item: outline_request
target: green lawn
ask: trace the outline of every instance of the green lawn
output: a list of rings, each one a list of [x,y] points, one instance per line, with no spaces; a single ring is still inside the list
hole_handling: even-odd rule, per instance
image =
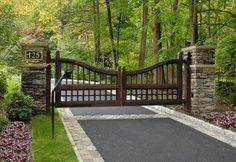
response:
[[[50,115],[42,115],[34,116],[32,120],[32,135],[33,155],[33,161],[36,162],[76,162],[77,160],[71,144],[68,138],[67,137],[63,124],[60,119],[57,111],[56,110],[55,117],[55,138],[51,140],[51,119]]]

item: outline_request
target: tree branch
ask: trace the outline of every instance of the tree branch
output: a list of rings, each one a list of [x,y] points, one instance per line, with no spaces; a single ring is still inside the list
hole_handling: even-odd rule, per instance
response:
[[[210,9],[206,10],[198,11],[198,13],[207,12],[211,11],[220,12],[226,13],[230,15],[235,18],[236,18],[236,14],[233,13],[233,12],[219,9]]]

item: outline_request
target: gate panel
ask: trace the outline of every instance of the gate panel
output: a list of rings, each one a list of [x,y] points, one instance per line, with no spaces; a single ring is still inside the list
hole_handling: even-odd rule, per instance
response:
[[[120,86],[119,71],[110,71],[98,69],[94,67],[88,65],[79,61],[74,60],[65,58],[59,58],[59,57],[54,60],[56,64],[56,68],[61,70],[56,70],[56,74],[55,78],[59,78],[61,76],[58,76],[66,70],[72,70],[72,79],[64,79],[59,89],[56,93],[56,106],[59,107],[87,106],[109,106],[120,105],[121,100],[119,95]]]
[[[79,61],[60,57],[58,52],[56,59],[52,59],[56,66],[55,73],[55,79],[58,80],[63,72],[67,70],[72,70],[72,79],[63,79],[62,83],[56,92],[56,107],[68,107],[91,106],[107,106],[130,105],[152,105],[157,104],[161,105],[168,104],[186,104],[186,101],[190,102],[189,97],[191,95],[185,95],[185,99],[183,99],[183,63],[187,67],[189,67],[189,62],[184,61],[181,53],[178,59],[165,61],[146,68],[134,71],[126,71],[125,69],[116,71],[111,71],[99,69]],[[187,73],[184,80],[186,81],[186,76],[190,76]],[[189,88],[191,87],[187,86],[185,87]]]
[[[139,70],[133,71],[127,71],[123,72],[123,78],[124,76],[123,83],[124,87],[123,88],[123,105],[139,105],[162,104],[181,104],[185,101],[182,98],[182,68],[183,62],[181,54],[179,59],[165,61],[154,65],[150,67]]]

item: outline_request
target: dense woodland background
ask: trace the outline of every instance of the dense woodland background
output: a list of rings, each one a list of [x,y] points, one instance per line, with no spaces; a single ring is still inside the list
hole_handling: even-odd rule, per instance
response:
[[[20,73],[21,55],[19,42],[24,42],[28,43],[38,40],[44,39],[49,41],[50,48],[53,58],[55,55],[55,51],[60,50],[62,56],[72,58],[79,59],[89,64],[100,68],[109,69],[115,69],[119,66],[131,70],[145,67],[167,59],[176,58],[181,49],[193,45],[212,45],[216,47],[216,52],[215,59],[217,67],[216,83],[218,96],[220,100],[226,96],[227,100],[236,105],[236,0],[0,0],[0,75],[2,72],[8,75],[13,74]]]
[[[29,42],[39,38],[49,40],[50,47],[53,55],[55,50],[60,50],[64,57],[76,58],[101,68],[115,68],[119,66],[125,67],[128,69],[135,69],[145,67],[160,61],[172,58],[176,58],[178,52],[183,48],[192,45],[215,45],[217,48],[216,60],[219,74],[224,74],[223,78],[234,79],[235,75],[236,61],[236,0],[0,0],[0,61],[2,65],[14,66],[19,65],[20,55],[20,51],[19,42]]]

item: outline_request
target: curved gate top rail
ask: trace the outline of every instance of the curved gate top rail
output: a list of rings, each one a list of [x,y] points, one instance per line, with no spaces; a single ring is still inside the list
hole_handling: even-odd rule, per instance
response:
[[[72,79],[64,79],[58,90],[56,92],[56,106],[60,107],[95,106],[104,106],[127,105],[137,105],[160,104],[185,104],[187,108],[190,104],[190,74],[189,70],[190,58],[190,54],[187,58],[187,60],[183,60],[181,53],[178,59],[164,61],[143,69],[132,71],[126,71],[125,68],[120,68],[116,71],[100,69],[82,62],[76,60],[65,58],[60,58],[60,54],[57,52],[56,58],[51,60],[55,65],[55,80],[57,81],[60,77],[63,71],[68,70],[72,70]],[[184,97],[183,96],[183,82],[185,86]]]
[[[78,60],[75,60],[67,58],[63,58],[57,57],[59,58],[51,59],[53,63],[60,62],[66,64],[75,65],[83,67],[91,71],[96,72],[103,74],[112,75],[116,75],[117,73],[117,71],[107,70],[97,68],[93,66],[87,64]]]

